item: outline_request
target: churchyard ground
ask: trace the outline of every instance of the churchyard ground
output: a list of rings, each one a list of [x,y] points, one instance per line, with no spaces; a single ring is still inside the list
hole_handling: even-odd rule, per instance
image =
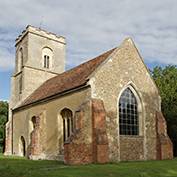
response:
[[[98,164],[85,165],[73,166],[65,165],[61,162],[55,161],[42,160],[36,161],[29,160],[22,158],[16,157],[4,156],[0,153],[0,177],[177,177],[177,158],[172,160],[155,161],[135,162],[126,162],[107,164],[102,165]]]

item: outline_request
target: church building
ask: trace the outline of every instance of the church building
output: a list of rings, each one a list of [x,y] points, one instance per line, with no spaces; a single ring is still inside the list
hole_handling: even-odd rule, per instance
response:
[[[49,159],[63,161],[67,164],[103,163],[124,161],[173,159],[173,146],[167,134],[166,122],[161,111],[161,98],[158,90],[134,43],[131,38],[125,39],[120,46],[114,48],[80,65],[69,70],[65,71],[65,55],[66,43],[64,37],[31,26],[27,26],[20,36],[16,40],[16,53],[15,70],[11,78],[11,95],[9,107],[9,119],[6,125],[6,141],[5,154],[10,155],[24,156],[30,159]]]

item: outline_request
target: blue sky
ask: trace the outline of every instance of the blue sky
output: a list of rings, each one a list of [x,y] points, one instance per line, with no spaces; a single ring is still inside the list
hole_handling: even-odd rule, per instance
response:
[[[6,0],[4,1],[0,0],[0,5],[1,9],[0,14],[0,100],[8,100],[10,91],[10,76],[13,71],[15,58],[14,54],[15,50],[14,46],[16,37],[22,32],[28,24],[47,30],[66,37],[67,43],[67,64],[66,68],[70,68],[95,56],[109,49],[119,45],[125,37],[132,37],[147,65],[151,68],[156,65],[164,66],[170,64],[177,64],[177,19],[176,21],[177,4],[177,0],[94,0],[64,0],[66,1],[56,0],[49,1],[47,0],[20,0],[16,1]]]

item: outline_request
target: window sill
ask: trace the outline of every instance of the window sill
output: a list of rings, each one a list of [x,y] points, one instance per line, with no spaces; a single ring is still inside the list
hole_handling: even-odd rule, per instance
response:
[[[141,139],[145,136],[141,135],[120,135],[119,134],[120,138],[129,139]]]

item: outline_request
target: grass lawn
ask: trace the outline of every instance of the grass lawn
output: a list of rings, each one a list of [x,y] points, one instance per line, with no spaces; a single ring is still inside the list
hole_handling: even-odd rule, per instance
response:
[[[177,177],[177,159],[172,160],[158,161],[134,162],[128,162],[113,164],[108,164],[102,165],[96,164],[92,165],[74,166],[69,166],[65,165],[60,162],[56,161],[34,161],[16,157],[12,157],[4,156],[1,153],[0,158],[0,177]]]

